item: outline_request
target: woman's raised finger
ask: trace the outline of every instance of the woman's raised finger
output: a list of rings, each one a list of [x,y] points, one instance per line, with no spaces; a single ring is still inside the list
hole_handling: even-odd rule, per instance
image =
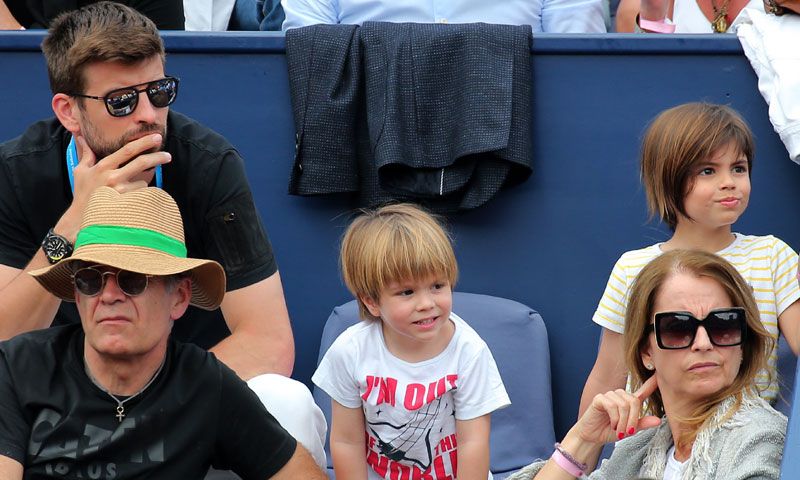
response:
[[[623,389],[618,389],[610,393],[616,404],[619,418],[615,430],[616,440],[620,440],[626,436],[629,428],[629,420],[631,412],[631,395]]]

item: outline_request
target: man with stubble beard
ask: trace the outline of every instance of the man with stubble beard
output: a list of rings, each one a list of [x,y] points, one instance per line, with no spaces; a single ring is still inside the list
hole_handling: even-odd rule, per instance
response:
[[[223,265],[227,276],[226,293],[220,308],[209,313],[192,307],[174,328],[173,337],[210,350],[249,384],[284,427],[306,446],[318,463],[324,464],[325,421],[305,385],[290,379],[294,361],[294,344],[280,278],[270,244],[254,204],[240,155],[221,135],[168,108],[178,96],[180,80],[166,73],[164,45],[153,22],[123,4],[100,2],[63,14],[54,20],[42,45],[53,95],[52,106],[56,118],[33,123],[21,136],[0,146],[0,340],[47,326],[80,322],[76,309],[46,291],[26,273],[69,257],[88,198],[98,186],[111,186],[121,193],[150,185],[162,188],[176,200],[183,218],[189,256],[214,260]]]

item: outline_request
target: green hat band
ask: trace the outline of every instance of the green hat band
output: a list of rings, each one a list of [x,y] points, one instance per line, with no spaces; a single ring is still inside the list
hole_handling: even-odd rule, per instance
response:
[[[75,250],[81,246],[102,244],[109,245],[123,245],[144,247],[161,251],[177,257],[186,258],[187,252],[185,244],[171,237],[152,230],[139,228],[104,225],[93,225],[81,229],[78,234],[75,245]]]

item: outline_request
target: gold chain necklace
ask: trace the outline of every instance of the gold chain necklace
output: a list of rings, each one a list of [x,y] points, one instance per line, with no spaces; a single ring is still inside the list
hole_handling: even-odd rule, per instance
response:
[[[711,23],[712,28],[715,33],[723,33],[727,32],[729,25],[727,18],[729,4],[730,0],[724,0],[721,7],[717,7],[716,3],[712,0],[711,0],[712,6],[714,13],[714,19]]]

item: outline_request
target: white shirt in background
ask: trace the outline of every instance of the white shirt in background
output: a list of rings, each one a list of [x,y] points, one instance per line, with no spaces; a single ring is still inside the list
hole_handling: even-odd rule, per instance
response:
[[[184,0],[185,31],[227,31],[228,26],[235,2],[235,0]]]

